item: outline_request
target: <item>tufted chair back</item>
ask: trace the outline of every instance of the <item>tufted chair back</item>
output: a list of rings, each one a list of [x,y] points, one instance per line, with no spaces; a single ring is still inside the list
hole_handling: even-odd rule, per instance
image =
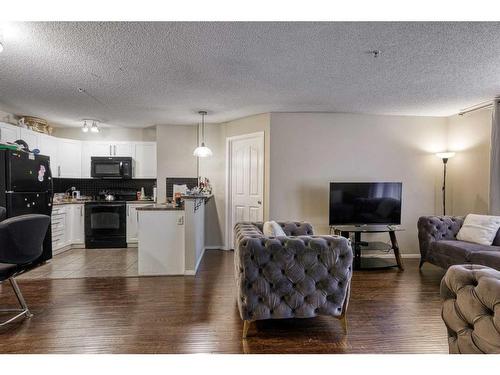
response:
[[[476,265],[456,265],[449,268],[441,282],[441,297],[443,298],[442,317],[446,325],[448,332],[449,351],[454,354],[479,353],[500,353],[500,272],[484,266]]]
[[[238,295],[238,306],[241,318],[246,321],[300,317],[300,318],[313,317],[319,315],[343,316],[347,307],[352,269],[352,252],[349,240],[338,236],[314,236],[312,227],[309,223],[289,222],[279,223],[289,236],[273,238],[263,236],[261,223],[242,222],[235,225],[235,273]]]

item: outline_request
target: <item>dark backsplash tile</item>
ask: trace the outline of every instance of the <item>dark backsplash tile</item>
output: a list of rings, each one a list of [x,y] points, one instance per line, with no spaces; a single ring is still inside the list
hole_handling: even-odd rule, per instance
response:
[[[82,195],[91,196],[97,196],[102,190],[125,191],[140,191],[143,186],[147,196],[152,196],[153,192],[153,187],[156,186],[156,179],[131,179],[127,180],[113,179],[101,179],[87,178],[83,179],[79,178],[53,178],[53,183],[54,193],[62,193],[74,186],[76,189],[80,191]]]
[[[176,184],[181,185],[186,184],[189,190],[190,189],[191,189],[197,186],[198,186],[198,178],[194,177],[167,177],[166,180],[166,189],[167,199],[172,199],[173,197],[173,185]]]

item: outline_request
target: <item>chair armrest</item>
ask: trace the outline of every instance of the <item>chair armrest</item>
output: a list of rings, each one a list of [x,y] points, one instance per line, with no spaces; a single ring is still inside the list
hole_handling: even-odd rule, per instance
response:
[[[440,240],[454,240],[456,237],[463,223],[464,219],[463,217],[456,216],[424,216],[419,218],[418,223],[418,234],[420,250],[421,254],[424,259],[432,242]]]
[[[34,214],[30,214],[10,218],[0,222],[0,263],[15,264],[21,265],[29,263],[35,260],[41,255],[43,242],[47,232],[48,227],[50,223],[50,217],[46,215]]]

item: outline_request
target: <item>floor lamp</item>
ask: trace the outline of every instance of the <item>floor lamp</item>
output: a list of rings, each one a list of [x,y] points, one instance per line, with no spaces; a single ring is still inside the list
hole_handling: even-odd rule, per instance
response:
[[[442,191],[442,195],[443,203],[442,201],[443,209],[443,215],[446,215],[446,179],[447,165],[448,159],[453,157],[455,156],[455,152],[442,152],[434,154],[441,159],[442,159],[443,165],[443,180]]]

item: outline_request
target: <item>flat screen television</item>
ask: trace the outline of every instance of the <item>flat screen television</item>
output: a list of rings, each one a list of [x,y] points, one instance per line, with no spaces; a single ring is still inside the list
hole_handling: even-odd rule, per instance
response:
[[[330,189],[329,225],[399,225],[401,221],[402,182],[330,182]]]

